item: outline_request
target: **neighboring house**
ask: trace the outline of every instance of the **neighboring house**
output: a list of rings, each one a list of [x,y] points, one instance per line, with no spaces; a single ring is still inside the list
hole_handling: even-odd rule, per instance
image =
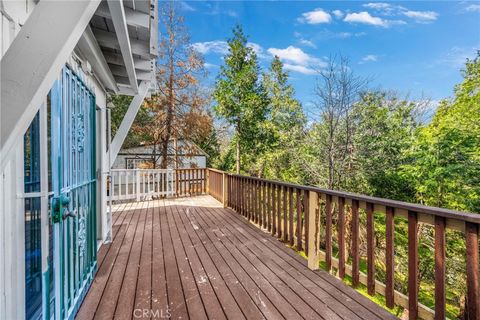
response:
[[[112,169],[142,169],[161,168],[162,159],[160,145],[145,145],[141,146],[121,149],[115,161],[112,166]],[[187,140],[177,140],[177,152],[176,156],[178,165],[177,168],[206,168],[207,155],[202,149],[192,142]],[[173,140],[169,142],[168,164],[168,168],[175,168],[175,149]],[[153,164],[155,161],[155,167]]]
[[[10,1],[0,0],[1,65],[0,170],[0,319],[72,319],[88,289],[96,270],[96,252],[100,244],[109,240],[111,235],[111,214],[107,210],[106,182],[110,164],[115,158],[142,102],[155,86],[155,60],[157,55],[158,9],[156,0],[103,1],[97,0],[67,1],[40,1],[36,0]],[[107,153],[108,111],[106,101],[109,94],[133,95],[133,100]]]

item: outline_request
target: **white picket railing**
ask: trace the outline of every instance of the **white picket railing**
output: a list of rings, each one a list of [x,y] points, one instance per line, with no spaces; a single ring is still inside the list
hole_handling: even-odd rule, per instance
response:
[[[136,201],[147,200],[155,197],[164,196],[168,197],[175,195],[175,170],[171,169],[112,169],[110,177],[109,192],[112,201],[136,199]]]

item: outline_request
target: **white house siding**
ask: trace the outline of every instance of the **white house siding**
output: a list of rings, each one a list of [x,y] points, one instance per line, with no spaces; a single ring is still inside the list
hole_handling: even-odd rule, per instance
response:
[[[25,319],[25,259],[24,254],[25,250],[24,209],[24,175],[23,135],[18,137],[14,152],[9,155],[6,165],[0,169],[0,304],[0,319]],[[88,70],[87,60],[83,58],[81,51],[75,50],[66,62],[83,80],[94,93],[96,98],[97,112],[97,165],[98,193],[97,204],[98,212],[97,231],[99,240],[103,240],[107,234],[106,219],[106,201],[100,201],[102,194],[107,192],[103,187],[108,168],[107,159],[105,152],[99,152],[105,150],[106,137],[106,93],[104,87]],[[21,1],[8,1],[0,0],[0,26],[1,42],[0,52],[2,57],[35,6],[35,2],[31,0]],[[48,248],[48,234],[42,234],[42,248]],[[42,273],[47,270],[47,257],[42,255]],[[47,190],[42,190],[43,203],[47,205]],[[42,223],[48,223],[49,216],[45,215],[42,218]],[[47,160],[45,156],[40,160]]]
[[[195,145],[193,145],[189,142],[186,144],[191,146],[189,151],[184,151],[184,144],[182,140],[179,140],[177,144],[180,163],[179,168],[206,168],[206,155],[200,148]],[[154,150],[153,146],[142,146],[138,147],[134,147],[120,150],[119,154],[112,165],[112,169],[126,169],[127,159],[140,159],[150,160]],[[173,145],[172,145],[169,152],[169,156],[173,157]],[[162,160],[160,156],[157,160],[157,165],[160,166]],[[156,150],[157,156],[160,152],[158,145]],[[169,167],[174,168],[171,163]]]
[[[33,10],[35,6],[35,1],[31,0],[26,0],[10,1],[0,0],[0,11],[1,15],[0,32],[1,36],[0,51],[2,57],[6,51],[23,24],[24,24],[30,14]]]

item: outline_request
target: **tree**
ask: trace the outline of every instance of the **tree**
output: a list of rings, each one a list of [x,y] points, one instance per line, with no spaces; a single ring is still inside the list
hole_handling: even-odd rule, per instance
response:
[[[416,140],[409,153],[411,164],[405,166],[405,173],[415,180],[418,200],[428,205],[450,208],[463,211],[480,212],[480,53],[475,59],[467,61],[463,74],[465,80],[454,89],[455,96],[453,100],[445,100],[441,102],[430,124],[419,129]]]
[[[259,142],[262,141],[262,136],[265,132],[262,127],[262,123],[265,121],[268,110],[267,97],[264,89],[259,79],[259,67],[255,51],[247,45],[247,37],[245,36],[241,26],[237,25],[233,30],[233,37],[228,40],[229,53],[224,57],[224,64],[221,69],[215,85],[213,96],[216,102],[214,109],[219,116],[224,118],[228,123],[234,127],[235,133],[234,137],[236,153],[236,172],[240,174],[241,164],[241,158],[243,150],[247,150],[253,154],[259,149]]]
[[[207,108],[210,101],[208,93],[201,87],[200,79],[206,75],[203,65],[203,58],[190,46],[188,32],[184,24],[183,17],[177,14],[177,5],[172,2],[166,2],[161,10],[160,27],[165,35],[160,43],[159,56],[157,63],[157,80],[158,90],[143,103],[127,136],[124,147],[144,145],[153,145],[152,168],[156,167],[157,162],[161,159],[161,167],[165,168],[173,163],[176,168],[180,163],[179,152],[177,145],[177,139],[185,139],[193,142],[201,147],[205,148],[207,142],[214,147],[216,136],[212,135],[213,125],[213,117]],[[113,96],[111,100],[115,107],[112,111],[112,134],[117,130],[132,98],[121,96]],[[187,153],[191,150],[181,150]]]
[[[185,26],[183,17],[177,14],[176,2],[164,2],[159,23],[164,35],[159,47],[159,53],[157,77],[159,88],[159,93],[151,98],[149,105],[152,113],[156,114],[155,126],[160,129],[160,140],[162,161],[161,167],[166,168],[170,160],[168,156],[170,142],[173,137],[175,146],[178,138],[188,139],[196,127],[181,125],[185,119],[195,116],[201,118],[205,117],[204,110],[208,100],[206,96],[200,87],[197,77],[204,75],[204,65],[202,57],[190,45],[188,32]],[[176,157],[175,157],[175,166],[179,165]],[[175,154],[177,154],[177,148],[173,147]]]
[[[416,192],[417,201],[427,205],[478,213],[480,212],[480,52],[475,59],[467,60],[463,73],[464,81],[455,87],[453,99],[442,100],[431,122],[427,125],[418,129],[415,140],[407,154],[410,160],[403,168],[402,174],[411,180]],[[452,306],[460,309],[458,318],[462,318],[465,300],[465,248],[464,235],[455,231],[447,230],[446,264],[447,298],[447,307]],[[433,257],[428,268],[433,270]],[[430,275],[430,281],[433,282],[433,275]],[[420,261],[426,260],[421,256]]]
[[[289,73],[283,70],[283,65],[278,56],[275,56],[271,63],[269,70],[263,77],[263,85],[268,95],[270,105],[269,110],[270,111],[266,123],[267,130],[270,134],[270,139],[265,141],[267,146],[265,154],[258,160],[259,174],[271,178],[280,179],[285,181],[300,182],[300,169],[294,160],[298,151],[297,146],[302,137],[305,119],[301,105],[294,97],[295,92],[293,88],[288,82]]]
[[[138,112],[130,130],[129,131],[122,146],[124,149],[146,143],[151,143],[152,136],[150,133],[142,129],[150,124],[151,120],[151,116],[145,108],[141,107]],[[118,95],[113,95],[108,98],[108,103],[111,108],[111,134],[113,139],[127,111],[132,99],[130,96]]]
[[[353,128],[351,122],[351,112],[355,102],[359,101],[360,93],[367,88],[368,79],[356,76],[350,67],[348,58],[332,56],[329,60],[326,67],[319,71],[319,76],[314,89],[315,99],[313,111],[320,121],[313,124],[307,138],[308,143],[303,147],[306,155],[302,161],[302,165],[311,179],[310,183],[326,186],[331,189],[345,187],[345,179],[350,176],[349,172],[353,170],[351,157],[353,150],[352,142]],[[326,178],[323,172],[327,172]]]
[[[359,102],[354,105],[351,113],[352,117],[353,139],[353,155],[352,160],[356,171],[352,180],[349,184],[348,190],[380,197],[405,201],[414,201],[415,193],[410,180],[401,175],[401,166],[407,163],[405,154],[414,140],[415,131],[420,126],[419,111],[424,104],[401,99],[393,92],[374,91],[362,93]]]

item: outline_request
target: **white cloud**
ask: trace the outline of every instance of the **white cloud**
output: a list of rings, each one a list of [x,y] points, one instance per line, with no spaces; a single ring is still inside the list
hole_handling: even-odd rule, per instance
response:
[[[391,4],[387,3],[377,2],[373,2],[375,3],[369,3],[362,5],[365,7],[373,9],[384,9],[391,8],[392,6]]]
[[[302,39],[299,40],[300,43],[306,46],[308,46],[312,48],[316,48],[316,46],[312,41],[308,40],[302,38]]]
[[[226,13],[228,16],[233,17],[238,17],[238,16],[237,12],[236,12],[232,10],[228,10]]]
[[[185,1],[181,1],[180,4],[180,8],[185,11],[190,11],[192,12],[197,10],[186,2]]]
[[[307,65],[311,63],[316,63],[319,59],[312,57],[306,53],[302,49],[292,46],[288,46],[287,48],[283,49],[274,48],[270,48],[267,50],[270,54],[278,56],[280,59],[291,62],[301,65]]]
[[[389,27],[393,25],[400,25],[405,24],[407,23],[401,20],[388,20],[377,17],[371,15],[367,12],[365,11],[361,11],[363,12],[355,13],[349,13],[345,16],[344,20],[345,22],[354,23],[368,24],[369,25],[385,27]]]
[[[204,54],[215,53],[224,55],[224,54],[228,53],[228,45],[226,41],[218,40],[214,40],[216,41],[199,42],[195,43],[192,44],[193,49],[202,54]]]
[[[397,14],[400,11],[405,10],[407,9],[399,5],[395,5],[390,3],[378,2],[375,2],[371,3],[367,3],[362,6],[374,10],[383,15],[389,15],[389,16]]]
[[[466,11],[473,12],[480,12],[480,4],[472,4],[466,7]]]
[[[316,70],[309,67],[307,67],[299,65],[294,65],[286,63],[284,65],[284,69],[292,71],[297,72],[308,75],[312,75],[318,73]]]
[[[410,10],[402,12],[404,15],[415,20],[416,22],[423,23],[430,23],[434,21],[438,18],[438,13],[437,13],[433,11],[415,11]]]
[[[248,42],[247,45],[249,47],[253,49],[253,50],[256,54],[258,58],[267,58],[268,56],[264,54],[264,52],[263,48],[259,44],[251,42]]]
[[[332,12],[336,18],[340,18],[339,19],[343,17],[344,15],[344,13],[340,10],[336,10],[332,11]]]
[[[267,50],[270,54],[274,56],[278,56],[284,63],[284,67],[289,70],[305,74],[313,74],[318,72],[316,71],[326,65],[324,61],[318,58],[312,56],[306,53],[301,49],[293,46],[289,46],[284,49],[274,48],[270,48]]]
[[[467,59],[473,59],[476,53],[480,48],[478,47],[460,47],[454,46],[449,50],[441,55],[440,58],[435,61],[436,63],[443,64],[449,67],[452,67],[456,69],[462,68],[464,66]]]
[[[218,67],[218,65],[205,62],[204,65],[205,68],[209,69]]]
[[[368,12],[364,11],[363,12],[355,13],[348,13],[346,16],[344,20],[345,22],[354,23],[359,23],[372,25],[379,26],[383,26],[383,27],[387,26],[387,22],[383,19],[379,17],[375,17],[370,15]]]
[[[330,23],[332,19],[330,14],[322,9],[318,8],[314,10],[309,12],[307,12],[302,14],[302,17],[298,18],[298,21],[303,22],[301,23],[313,24]]]
[[[368,54],[370,55],[367,55],[363,57],[362,58],[360,62],[360,64],[366,63],[369,62],[374,62],[378,61],[378,55]]]
[[[221,40],[213,40],[215,41],[198,42],[192,44],[192,48],[201,54],[205,55],[211,53],[217,54],[224,55],[228,53],[228,42]],[[254,50],[258,58],[263,58],[268,57],[264,53],[263,47],[256,43],[250,42],[246,45]]]

